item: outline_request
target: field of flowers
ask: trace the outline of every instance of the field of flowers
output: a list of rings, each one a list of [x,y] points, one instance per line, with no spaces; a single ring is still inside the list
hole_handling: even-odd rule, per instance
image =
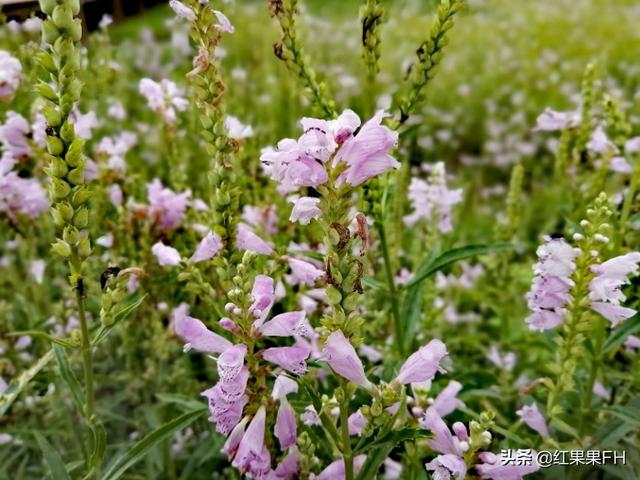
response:
[[[259,479],[263,480],[640,479],[640,141],[640,2],[627,0],[178,0],[116,25],[106,15],[95,32],[83,31],[79,0],[40,0],[41,17],[18,22],[0,18],[0,479]]]

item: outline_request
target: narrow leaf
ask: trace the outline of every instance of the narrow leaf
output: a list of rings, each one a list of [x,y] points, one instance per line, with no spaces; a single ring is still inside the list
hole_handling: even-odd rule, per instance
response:
[[[203,407],[186,413],[161,426],[137,442],[123,454],[113,461],[107,471],[102,478],[102,480],[115,480],[120,478],[128,469],[139,461],[156,446],[177,432],[188,426],[205,413],[207,407]]]
[[[103,340],[114,327],[121,321],[125,319],[135,310],[142,304],[147,295],[148,294],[144,294],[137,299],[133,301],[118,312],[114,316],[112,323],[107,326],[101,326],[97,333],[92,341],[92,345],[96,345]]]
[[[640,314],[636,314],[622,323],[621,325],[614,329],[604,345],[603,348],[604,353],[609,353],[613,351],[623,344],[626,339],[630,336],[640,332]]]
[[[4,415],[23,389],[47,364],[53,357],[53,351],[51,350],[42,357],[30,368],[22,373],[16,378],[11,381],[3,393],[0,397],[0,416]]]
[[[60,455],[48,441],[47,439],[38,432],[34,430],[34,435],[39,446],[43,454],[45,460],[51,472],[52,478],[54,480],[69,480],[70,478]]]
[[[26,336],[43,339],[53,344],[59,345],[65,348],[74,348],[78,346],[78,344],[72,341],[61,338],[55,337],[45,332],[32,330],[26,331],[18,331],[9,333],[8,336]]]
[[[70,390],[77,408],[80,413],[82,413],[84,409],[84,405],[82,388],[78,380],[70,366],[65,350],[60,345],[54,345],[53,348],[54,355],[60,371],[60,375],[66,383]]]
[[[512,249],[513,245],[509,243],[497,243],[486,245],[482,244],[478,245],[470,245],[449,250],[443,253],[433,260],[425,262],[419,267],[410,280],[405,284],[405,289],[421,282],[428,277],[447,266],[460,260],[474,256],[490,253],[501,250]],[[426,259],[429,260],[431,257],[431,252]]]

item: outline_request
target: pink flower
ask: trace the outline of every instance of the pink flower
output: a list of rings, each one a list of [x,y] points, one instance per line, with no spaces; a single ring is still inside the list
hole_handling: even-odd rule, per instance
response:
[[[181,257],[179,253],[175,248],[165,245],[160,241],[152,246],[152,252],[156,257],[159,265],[164,266],[175,266],[179,264],[181,260]]]
[[[193,23],[197,18],[195,12],[190,8],[177,0],[169,0],[169,6],[173,9],[177,16]]]
[[[344,480],[346,475],[344,460],[340,459],[332,463],[323,470],[314,480]],[[354,473],[358,473],[366,461],[366,455],[362,454],[353,458],[353,465]]]
[[[200,351],[210,353],[221,353],[233,346],[232,343],[223,337],[207,329],[203,322],[198,319],[188,316],[187,305],[185,303],[173,311],[173,321],[175,333],[186,342],[185,347],[185,351],[189,350],[193,348]]]
[[[444,417],[465,404],[457,398],[457,395],[462,388],[462,384],[456,381],[450,381],[448,385],[438,395],[433,402],[431,406],[437,410],[438,414],[442,417]]]
[[[245,432],[246,426],[249,420],[249,417],[245,417],[235,426],[227,438],[221,452],[225,454],[230,461],[234,458],[241,440],[243,437]]]
[[[536,403],[532,403],[534,404],[528,406],[524,406],[516,412],[528,426],[537,432],[544,437],[548,437],[549,433],[546,421],[542,414],[539,410]]]
[[[299,451],[294,447],[292,447],[284,458],[277,466],[274,472],[277,480],[294,480],[298,478],[300,468],[299,463]]]
[[[249,312],[256,318],[254,325],[255,329],[260,327],[268,315],[275,301],[275,293],[274,282],[272,278],[265,275],[257,275],[254,280],[251,294],[252,304],[249,308]]]
[[[318,206],[320,202],[320,198],[306,197],[301,197],[295,200],[294,205],[289,220],[293,222],[298,222],[304,225],[308,225],[311,221],[311,220],[319,218],[322,212]]]
[[[15,220],[20,215],[24,215],[29,218],[34,219],[49,208],[49,202],[45,191],[37,180],[32,178],[21,178],[17,173],[12,171],[4,175],[0,168],[0,212],[5,212],[10,219]]]
[[[274,429],[274,433],[280,444],[281,449],[285,450],[296,444],[297,428],[295,413],[285,397],[281,397],[280,404],[277,414]]]
[[[30,156],[32,152],[28,140],[31,131],[31,127],[28,121],[21,115],[10,110],[6,115],[5,123],[0,126],[0,141],[3,147],[5,155],[10,155],[12,158],[17,159]]]
[[[243,344],[237,344],[225,350],[218,358],[218,372],[221,380],[226,381],[230,381],[238,375],[244,365],[244,361],[247,350],[247,346]]]
[[[230,22],[228,18],[220,11],[214,10],[214,13],[218,21],[219,22],[214,25],[215,29],[216,27],[219,31],[229,33],[233,33],[235,30],[233,26]]]
[[[74,125],[76,135],[84,139],[90,139],[92,136],[93,129],[97,128],[100,124],[94,111],[90,111],[85,114],[82,113],[75,107],[69,116],[69,122]]]
[[[273,253],[273,246],[263,240],[251,230],[251,228],[245,224],[239,223],[237,229],[237,244],[239,249],[251,251],[259,254],[270,255]]]
[[[269,235],[273,235],[277,233],[278,229],[277,225],[278,221],[278,217],[275,206],[271,205],[264,207],[259,207],[250,205],[246,205],[243,207],[242,220],[249,225],[252,229],[256,229],[259,231],[263,231]]]
[[[464,480],[466,475],[467,469],[464,459],[454,454],[443,454],[445,455],[440,455],[425,465],[425,468],[429,471],[433,472],[432,478],[437,479],[447,479],[454,478],[458,480]]]
[[[189,103],[182,95],[183,93],[173,81],[165,79],[158,83],[148,78],[142,78],[139,84],[139,92],[146,98],[149,108],[161,116],[166,123],[170,124],[174,124],[176,120],[176,111],[184,111],[187,107]]]
[[[338,178],[338,184],[346,182],[352,186],[356,186],[371,178],[381,174],[393,168],[399,168],[400,164],[387,153],[397,144],[399,134],[380,124],[385,115],[383,111],[378,111],[374,117],[364,124],[356,135],[346,140],[335,156],[334,163],[343,162],[349,166]]]
[[[431,407],[427,409],[423,418],[420,422],[421,426],[432,431],[435,437],[427,442],[436,452],[443,454],[451,454],[460,457],[462,457],[469,446],[467,442],[468,438],[466,430],[462,424],[456,425],[456,435],[453,435],[435,408]]]
[[[462,189],[458,189],[452,190],[447,187],[445,166],[443,162],[438,162],[432,168],[428,183],[418,178],[413,178],[410,183],[408,195],[414,210],[412,214],[404,218],[404,222],[408,225],[415,225],[421,218],[429,222],[434,222],[442,233],[448,233],[453,229],[451,208],[462,201]]]
[[[6,51],[0,49],[0,102],[7,102],[13,99],[21,81],[22,75],[22,67],[19,60]]]
[[[195,263],[209,259],[216,255],[222,248],[222,241],[218,235],[209,231],[205,237],[200,241],[195,251],[190,260]]]
[[[348,421],[348,425],[349,435],[361,436],[364,428],[367,425],[368,421],[360,409],[355,412],[349,416]]]
[[[164,187],[159,179],[154,179],[151,183],[147,184],[147,193],[149,205],[149,216],[152,221],[157,223],[160,229],[165,230],[171,230],[176,228],[183,218],[186,210],[189,204],[189,199],[192,194],[188,191],[178,194],[169,189]]]
[[[592,266],[592,270],[597,276],[589,283],[589,298],[591,302],[591,309],[598,313],[611,322],[612,326],[615,326],[636,314],[636,310],[619,305],[627,299],[622,290],[622,286],[629,283],[628,275],[638,275],[638,263],[640,263],[640,252],[632,252],[608,260],[601,264]]]
[[[363,365],[354,348],[349,341],[344,335],[342,331],[337,330],[328,337],[322,352],[322,359],[326,361],[336,373],[352,382],[365,387],[369,382],[365,374]]]
[[[262,335],[267,336],[283,337],[297,335],[306,336],[310,336],[312,332],[310,325],[305,321],[306,313],[303,311],[294,311],[277,315],[262,325],[259,330]]]
[[[404,384],[425,382],[432,379],[440,368],[439,364],[447,354],[446,347],[442,341],[434,339],[414,353],[408,358],[402,366],[395,380],[396,382]]]
[[[324,276],[325,272],[317,268],[309,262],[297,259],[292,257],[287,257],[288,263],[292,271],[291,280],[293,284],[304,284],[308,286],[314,286],[316,282]]]
[[[624,157],[620,156],[616,156],[611,159],[609,165],[610,170],[614,172],[625,174],[631,174],[633,170],[631,166]]]
[[[307,371],[307,366],[305,360],[310,356],[310,349],[298,346],[286,346],[284,347],[274,347],[266,349],[262,353],[262,357],[266,360],[277,365],[282,368],[296,375],[302,375]]]
[[[550,108],[546,108],[543,113],[538,116],[537,120],[537,124],[533,131],[557,131],[566,128],[572,128],[577,126],[581,121],[579,113],[575,112],[561,112],[555,111]]]
[[[210,415],[209,420],[216,424],[216,431],[223,434],[229,434],[241,419],[244,407],[248,401],[248,397],[245,395],[241,396],[238,400],[230,402],[225,400],[219,388],[212,387],[201,394],[208,399]]]
[[[483,452],[479,454],[479,459],[485,463],[475,465],[475,469],[479,474],[481,479],[502,480],[520,480],[526,475],[536,472],[539,468],[535,461],[536,456],[536,452],[533,452],[531,464],[516,465],[515,463],[506,464],[502,464],[498,456],[491,452]]]
[[[117,184],[112,184],[108,189],[108,193],[109,199],[114,206],[117,207],[121,206],[123,201],[123,193],[121,187]]]
[[[264,443],[266,414],[265,407],[261,406],[251,421],[245,433],[240,442],[234,459],[232,465],[237,468],[242,472],[259,478],[270,471],[270,457],[269,452]]]

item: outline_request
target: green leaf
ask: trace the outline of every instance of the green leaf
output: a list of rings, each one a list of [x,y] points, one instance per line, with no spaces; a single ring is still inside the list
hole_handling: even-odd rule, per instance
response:
[[[640,222],[640,212],[637,212],[629,217],[628,219],[628,223],[630,224],[634,224],[635,223]]]
[[[35,338],[40,338],[46,340],[51,343],[59,345],[65,348],[75,348],[79,346],[79,344],[72,341],[60,338],[55,337],[45,332],[32,330],[28,330],[26,331],[18,331],[9,333],[8,336],[29,336]]]
[[[144,294],[137,299],[133,301],[115,314],[112,323],[107,326],[101,326],[97,333],[92,341],[92,345],[96,345],[103,340],[114,327],[121,321],[125,319],[135,310],[142,304],[147,295],[148,294]]]
[[[626,340],[628,336],[632,335],[640,331],[640,314],[636,314],[624,322],[619,326],[613,330],[603,347],[603,353],[609,353],[618,348]]]
[[[187,427],[206,412],[207,407],[203,407],[186,413],[161,426],[137,442],[130,448],[111,463],[106,473],[103,475],[102,480],[114,480],[118,479],[132,466],[140,460],[147,454],[157,445],[173,435],[175,433]]]
[[[640,408],[627,405],[623,406],[612,406],[603,408],[603,410],[624,421],[635,426],[635,428],[640,428]]]
[[[359,453],[369,451],[367,458],[362,468],[356,478],[356,480],[371,480],[375,479],[382,464],[396,446],[405,441],[409,441],[418,438],[429,436],[431,432],[427,430],[407,428],[390,432],[381,438],[375,440],[362,449]]]
[[[507,243],[498,243],[486,245],[482,244],[476,245],[469,245],[462,247],[452,249],[445,252],[433,259],[431,251],[410,280],[405,284],[405,288],[415,285],[447,266],[460,260],[474,256],[480,255],[513,248],[513,244]]]
[[[364,276],[362,280],[364,286],[369,288],[373,290],[387,291],[386,287],[385,285],[374,278],[370,276]]]
[[[34,435],[39,446],[43,454],[45,460],[51,472],[52,478],[54,480],[69,480],[70,478],[60,455],[48,441],[39,432],[35,431]]]
[[[0,416],[4,415],[20,393],[25,387],[48,363],[53,357],[53,351],[51,350],[42,357],[30,368],[22,373],[16,378],[11,381],[3,393],[0,397]]]
[[[195,410],[202,407],[203,403],[192,398],[185,396],[177,394],[156,394],[156,396],[161,402],[175,405],[179,408],[188,411]]]
[[[70,390],[77,408],[81,415],[84,410],[84,404],[82,388],[78,380],[70,366],[65,350],[60,345],[53,345],[53,352],[60,371],[60,375],[66,383]]]
[[[321,253],[314,251],[310,251],[304,250],[306,251],[292,251],[292,254],[305,256],[311,259],[319,261],[324,261],[324,257]]]

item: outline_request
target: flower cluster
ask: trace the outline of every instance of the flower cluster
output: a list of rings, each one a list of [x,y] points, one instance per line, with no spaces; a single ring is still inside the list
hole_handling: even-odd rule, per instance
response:
[[[430,177],[428,182],[418,178],[412,178],[409,188],[408,196],[414,211],[404,219],[407,225],[415,225],[421,218],[436,226],[440,232],[445,233],[452,231],[451,211],[452,207],[462,201],[462,189],[451,190],[447,188],[445,167],[443,162],[437,162],[431,169]]]
[[[563,238],[551,237],[545,237],[545,243],[537,249],[538,262],[534,265],[533,270],[535,275],[531,289],[527,295],[528,305],[533,312],[526,320],[531,330],[543,331],[556,327],[564,321],[565,307],[570,299],[570,290],[574,283],[571,277],[576,267],[574,262],[580,253],[579,249],[571,247]]]
[[[188,107],[188,101],[182,96],[183,92],[172,80],[164,79],[158,82],[148,78],[142,78],[139,84],[139,92],[146,98],[149,108],[161,116],[165,123],[169,125],[174,125],[176,121],[176,112],[182,112]]]
[[[282,139],[275,150],[265,150],[260,158],[265,170],[271,178],[279,183],[279,192],[290,193],[304,187],[320,188],[331,179],[337,187],[346,184],[355,187],[373,177],[399,167],[399,163],[388,153],[397,143],[398,134],[381,124],[385,115],[382,110],[360,127],[360,118],[352,110],[345,110],[336,120],[327,120],[304,118],[301,122],[304,133],[297,139]],[[303,196],[296,199],[290,220],[306,223],[320,215],[317,198]]]
[[[627,298],[621,290],[622,286],[629,283],[628,277],[638,275],[638,263],[640,263],[640,252],[631,252],[592,266],[591,269],[595,276],[589,284],[589,297],[591,309],[603,316],[615,327],[622,321],[636,314],[636,310],[620,305]]]
[[[22,66],[19,60],[6,51],[0,49],[0,102],[8,102],[13,99],[20,84],[22,77]]]

